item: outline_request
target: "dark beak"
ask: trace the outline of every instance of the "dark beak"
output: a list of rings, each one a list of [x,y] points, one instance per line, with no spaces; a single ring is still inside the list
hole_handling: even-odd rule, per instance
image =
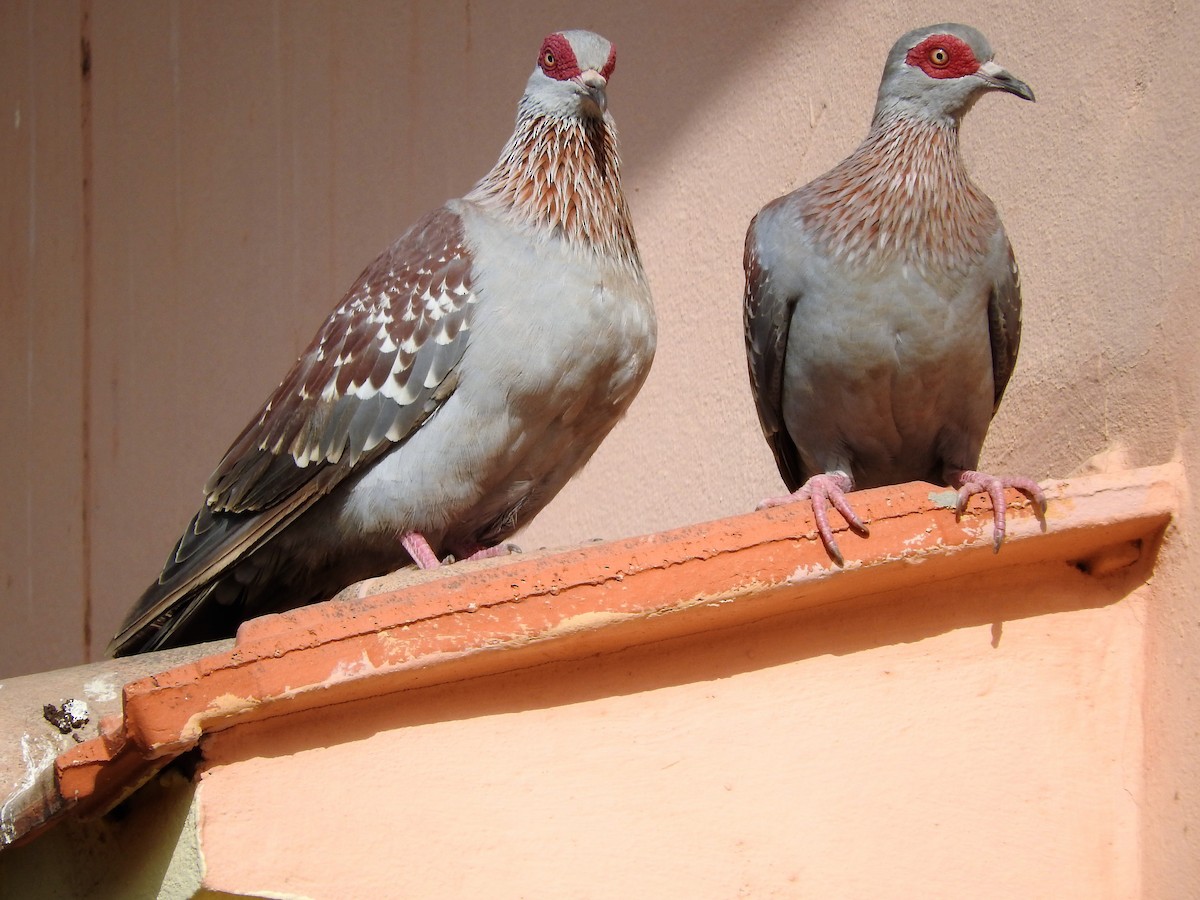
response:
[[[1031,88],[1024,82],[1014,76],[1005,69],[993,62],[989,61],[983,64],[976,73],[990,88],[1010,93],[1029,101],[1035,101],[1035,97]]]

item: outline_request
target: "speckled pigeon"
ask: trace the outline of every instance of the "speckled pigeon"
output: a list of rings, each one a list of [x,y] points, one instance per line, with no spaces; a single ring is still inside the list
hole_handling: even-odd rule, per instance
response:
[[[492,170],[468,194],[426,215],[365,270],[256,417],[232,445],[205,487],[206,501],[173,550],[159,579],[141,596],[108,649],[120,655],[230,636],[243,619],[324,599],[350,583],[409,564],[434,568],[442,553],[468,559],[507,551],[502,542],[539,512],[584,464],[628,407],[647,375],[656,347],[656,319],[621,184],[616,136],[605,93],[617,56],[608,40],[586,31],[566,31],[546,37],[518,108],[516,128]]]
[[[893,46],[886,63],[871,128],[858,149],[836,167],[801,188],[766,205],[752,221],[746,237],[744,323],[751,385],[763,430],[791,495],[764,501],[764,506],[809,499],[823,543],[836,563],[843,563],[828,520],[828,506],[833,505],[861,535],[868,532],[844,495],[855,489],[923,479],[956,487],[959,515],[972,493],[988,493],[994,509],[994,546],[998,549],[1005,534],[1005,487],[1017,488],[1044,511],[1044,495],[1032,479],[999,477],[976,471],[985,435],[1014,367],[1019,343],[1021,303],[1016,262],[994,204],[969,178],[958,150],[958,127],[963,116],[983,92],[999,90],[1033,101],[1032,89],[996,64],[985,36],[965,25],[941,24],[908,32]]]

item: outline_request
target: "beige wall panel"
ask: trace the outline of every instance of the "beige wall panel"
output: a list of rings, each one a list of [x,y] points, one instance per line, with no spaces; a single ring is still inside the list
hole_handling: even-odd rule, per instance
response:
[[[4,430],[0,443],[0,616],[0,677],[80,662],[84,650],[83,529],[83,366],[84,361],[80,32],[78,5],[13,2],[0,5],[0,422]]]
[[[95,648],[98,653],[128,606],[156,574],[177,535],[201,500],[201,486],[226,447],[272,389],[354,275],[392,238],[398,191],[384,190],[375,177],[398,167],[394,121],[381,130],[388,117],[379,99],[359,104],[360,83],[395,84],[399,65],[384,37],[401,29],[376,15],[348,33],[325,8],[151,3],[136,15],[114,13],[97,19],[95,53],[130,62],[98,73],[96,90],[98,315],[108,330],[98,341],[96,409],[96,456],[105,476],[97,479],[97,594],[102,597]],[[352,78],[334,71],[350,58],[358,60]]]
[[[96,10],[96,653],[153,575],[200,500],[199,487],[358,271],[422,213],[449,197],[462,195],[491,164],[510,131],[516,105],[540,37],[565,24],[588,24],[610,34],[622,49],[613,104],[626,141],[627,176],[637,217],[662,159],[694,105],[679,102],[712,91],[733,59],[724,30],[705,35],[699,54],[712,60],[693,73],[695,51],[654,37],[682,12],[638,13],[637,28],[606,11],[606,22],[581,22],[550,4],[515,17],[502,5],[468,10],[447,3],[247,6],[239,4],[149,4]],[[622,426],[587,480],[571,488],[532,543],[563,543],[675,525],[689,517],[645,489],[647,476],[659,480],[661,493],[679,491],[689,474],[667,464],[694,430],[705,431],[709,410],[697,417],[674,398],[672,363],[711,357],[712,333],[681,333],[675,320],[697,306],[685,291],[658,297],[663,320],[662,351],[645,400],[650,409]],[[719,389],[744,426],[749,417],[736,335],[737,287],[723,293],[720,342],[733,395]],[[641,231],[650,275],[671,258],[672,249]],[[751,46],[779,15],[740,20],[733,29]],[[646,436],[665,411],[685,425]],[[726,511],[742,508],[743,497],[722,490]],[[722,239],[739,246],[740,236],[725,228]],[[708,261],[709,269],[728,268],[728,261]]]

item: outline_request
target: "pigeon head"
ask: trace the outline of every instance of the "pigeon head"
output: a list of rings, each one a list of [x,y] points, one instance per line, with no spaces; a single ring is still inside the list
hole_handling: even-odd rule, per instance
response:
[[[986,38],[976,29],[960,24],[944,23],[910,31],[898,40],[889,53],[879,91],[875,115],[904,115],[922,118],[959,120],[980,95],[987,91],[1000,90],[1033,102],[1034,94],[1030,87],[993,61],[993,51]]]
[[[518,107],[516,128],[493,168],[466,197],[536,229],[544,239],[564,238],[569,242],[604,254],[641,269],[632,228],[622,190],[615,124],[607,109],[606,88],[617,58],[612,43],[591,32],[574,30],[554,33],[545,38],[538,53],[536,65]]]
[[[602,118],[607,108],[606,88],[616,63],[616,48],[603,37],[588,31],[572,30],[551,34],[544,40],[538,54],[536,66],[527,84],[524,101],[533,106],[542,114],[565,118]]]

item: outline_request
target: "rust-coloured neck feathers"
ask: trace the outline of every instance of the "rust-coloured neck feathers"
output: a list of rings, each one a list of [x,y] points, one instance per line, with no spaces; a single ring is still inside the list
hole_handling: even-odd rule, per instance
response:
[[[607,118],[581,117],[568,118],[539,114],[522,104],[515,132],[492,170],[479,183],[467,198],[500,209],[516,221],[540,229],[550,229],[573,244],[641,266],[627,205],[622,191],[615,132]]]
[[[831,255],[868,265],[901,259],[924,270],[964,271],[981,259],[1000,223],[994,205],[970,179],[959,155],[957,126],[936,121],[880,114],[860,147],[839,165],[800,190],[796,195],[803,216],[816,238]]]

